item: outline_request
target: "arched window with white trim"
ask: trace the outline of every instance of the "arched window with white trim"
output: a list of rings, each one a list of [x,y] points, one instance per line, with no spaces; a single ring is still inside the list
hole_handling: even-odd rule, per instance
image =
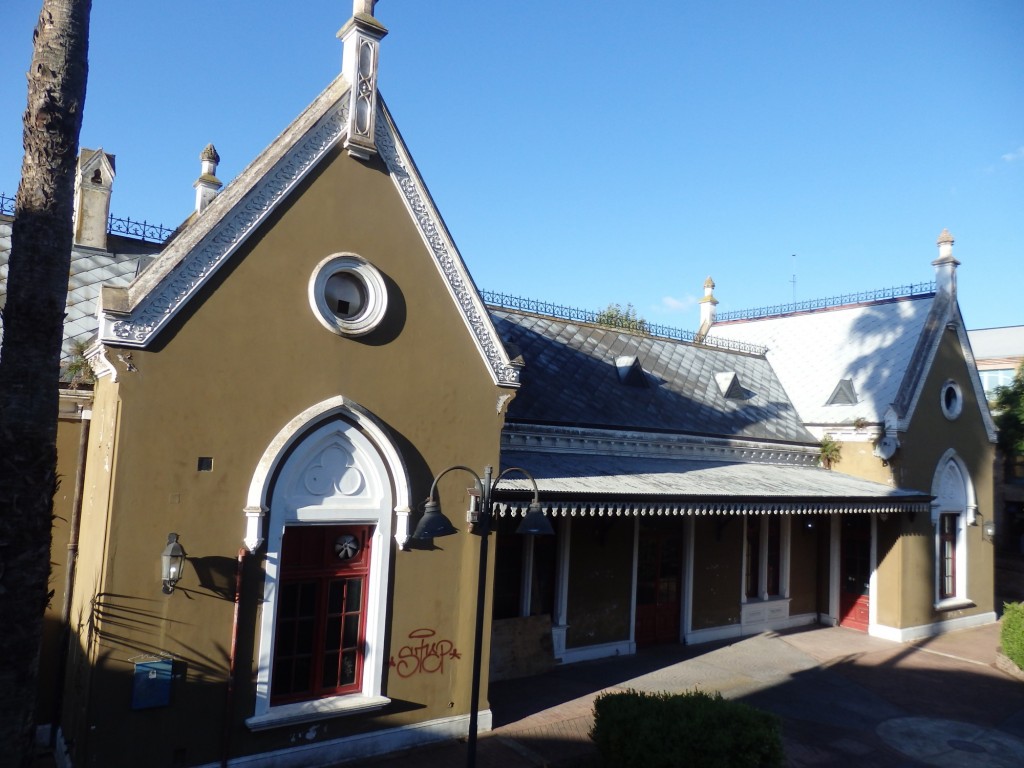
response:
[[[932,521],[934,528],[935,582],[934,601],[936,610],[951,610],[968,606],[972,604],[968,596],[968,567],[967,526],[972,524],[977,510],[973,486],[962,461],[951,448],[938,464],[933,480],[932,494],[935,498],[931,505]]]
[[[264,598],[258,632],[258,657],[255,712],[246,725],[258,730],[379,708],[389,703],[382,690],[386,649],[387,601],[394,514],[407,483],[404,467],[394,447],[363,411],[351,405],[331,410],[274,442],[280,458],[260,464],[275,467],[263,481],[254,480],[254,486],[263,485],[269,495],[264,518],[266,547]]]

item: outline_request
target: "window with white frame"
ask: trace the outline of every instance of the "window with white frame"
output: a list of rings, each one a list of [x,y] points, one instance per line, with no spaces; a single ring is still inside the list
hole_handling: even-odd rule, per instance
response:
[[[956,567],[957,531],[959,515],[952,513],[943,513],[939,515],[938,587],[940,600],[944,599],[955,598],[957,593],[956,586]]]
[[[976,510],[972,485],[962,463],[951,449],[938,465],[933,482],[932,522],[934,526],[935,589],[934,594],[936,610],[950,610],[970,605],[967,580],[967,527],[971,522],[970,518]]]
[[[788,596],[790,533],[790,516],[769,515],[747,515],[744,519],[744,601],[765,600]]]
[[[322,698],[360,691],[365,655],[366,601],[370,564],[370,526],[287,526],[283,537],[272,672],[271,704]]]

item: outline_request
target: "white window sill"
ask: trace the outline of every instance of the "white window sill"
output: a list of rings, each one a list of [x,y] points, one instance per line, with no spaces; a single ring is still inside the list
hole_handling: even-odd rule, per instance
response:
[[[258,731],[316,721],[325,719],[377,710],[389,704],[391,700],[383,696],[368,696],[361,693],[330,698],[271,707],[266,713],[252,716],[245,721],[248,728],[253,731]]]
[[[976,603],[968,599],[956,597],[941,600],[934,604],[935,611],[948,611],[975,607]]]

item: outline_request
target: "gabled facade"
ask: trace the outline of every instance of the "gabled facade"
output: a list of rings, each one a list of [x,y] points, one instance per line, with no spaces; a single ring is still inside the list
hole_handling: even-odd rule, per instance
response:
[[[62,765],[315,765],[348,760],[467,733],[473,638],[477,540],[462,534],[428,548],[410,541],[410,522],[439,472],[453,465],[497,466],[504,405],[518,387],[518,369],[510,360],[376,87],[377,48],[386,31],[373,16],[373,4],[358,0],[343,31],[344,71],[240,176],[217,193],[216,149],[204,150],[194,213],[140,275],[104,283],[96,304],[97,342],[87,354],[96,373],[83,468],[77,552],[68,616],[72,636],[57,728]],[[446,478],[437,489],[447,507],[470,506],[465,486]],[[161,580],[161,552],[172,553],[174,542],[185,549],[184,567]],[[484,684],[482,728],[489,727]]]
[[[995,431],[956,296],[956,259],[952,256],[953,238],[946,230],[939,236],[934,285],[914,286],[909,291],[862,297],[822,308],[799,307],[764,317],[744,317],[742,312],[718,318],[709,334],[761,344],[809,431],[840,443],[842,456],[835,470],[901,488],[915,488],[932,496],[929,514],[876,518],[871,531],[870,580],[855,601],[863,607],[863,625],[873,634],[903,641],[995,619],[992,542],[984,523],[994,521],[993,474]]]

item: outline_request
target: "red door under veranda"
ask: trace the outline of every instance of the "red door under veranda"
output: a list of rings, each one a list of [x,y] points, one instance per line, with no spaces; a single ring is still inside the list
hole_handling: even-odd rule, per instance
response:
[[[682,590],[682,556],[683,527],[679,518],[669,517],[640,517],[639,527],[635,642],[638,647],[680,642],[680,613]]]
[[[868,631],[870,606],[869,599],[869,583],[871,572],[870,554],[871,550],[871,517],[866,514],[851,514],[843,516],[840,528],[840,572],[839,625],[862,631]]]

